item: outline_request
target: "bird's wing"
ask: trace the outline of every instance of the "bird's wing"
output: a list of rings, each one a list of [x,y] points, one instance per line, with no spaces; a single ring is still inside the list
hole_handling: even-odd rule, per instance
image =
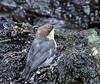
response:
[[[35,48],[34,49],[33,53],[31,52],[29,52],[27,63],[31,65],[32,70],[33,70],[39,66],[48,58],[52,56],[54,52],[53,52],[55,49],[55,44],[53,40],[47,40],[49,41],[41,42],[41,43],[36,45],[36,44],[31,45]]]

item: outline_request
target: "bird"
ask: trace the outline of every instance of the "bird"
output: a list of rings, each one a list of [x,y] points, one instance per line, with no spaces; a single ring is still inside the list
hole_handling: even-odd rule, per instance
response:
[[[39,67],[48,66],[52,63],[53,59],[57,56],[55,54],[57,45],[55,40],[54,37],[54,32],[55,28],[54,27],[51,23],[48,23],[38,28],[36,34],[35,38],[32,43],[31,47],[28,53],[28,56],[27,56],[25,68],[23,73],[23,77],[26,81],[27,80],[31,77],[30,73],[31,75],[31,72],[35,72]]]

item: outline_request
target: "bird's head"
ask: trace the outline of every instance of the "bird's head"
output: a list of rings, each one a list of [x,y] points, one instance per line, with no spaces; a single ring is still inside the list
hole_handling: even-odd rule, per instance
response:
[[[46,24],[38,28],[36,35],[36,37],[47,37],[49,39],[53,39],[54,41],[54,28],[52,24]]]

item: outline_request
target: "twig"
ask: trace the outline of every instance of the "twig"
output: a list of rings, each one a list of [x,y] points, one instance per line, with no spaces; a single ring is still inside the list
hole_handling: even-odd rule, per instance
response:
[[[13,40],[11,39],[7,39],[5,40],[1,40],[0,43],[2,43],[7,42]]]

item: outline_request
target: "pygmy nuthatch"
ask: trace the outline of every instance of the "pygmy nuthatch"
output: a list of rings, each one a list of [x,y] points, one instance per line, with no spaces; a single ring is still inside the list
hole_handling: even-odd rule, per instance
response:
[[[57,46],[55,41],[54,38],[54,29],[53,25],[49,24],[45,24],[47,25],[44,25],[38,28],[36,35],[36,37],[32,43],[32,45],[29,51],[28,56],[26,62],[25,70],[24,71],[23,75],[25,79],[29,79],[30,77],[30,73],[36,70],[37,70],[38,67],[46,66],[50,65],[52,61],[55,57],[56,46]]]

